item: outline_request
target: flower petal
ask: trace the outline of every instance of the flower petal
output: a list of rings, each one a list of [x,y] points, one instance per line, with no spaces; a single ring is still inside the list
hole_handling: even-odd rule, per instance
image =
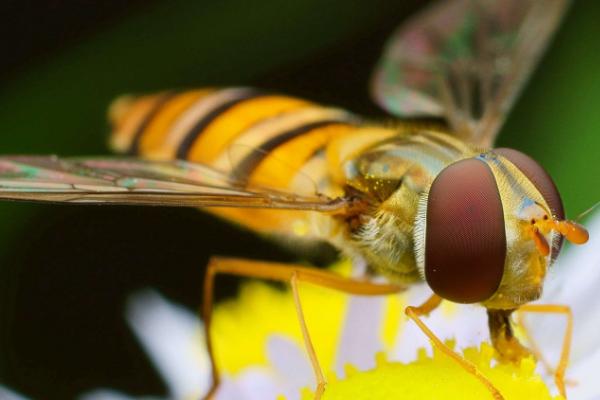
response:
[[[300,348],[294,341],[281,335],[273,335],[268,339],[267,346],[267,356],[276,376],[277,379],[281,385],[281,393],[285,395],[287,399],[291,400],[297,398],[302,388],[307,387],[315,388],[315,380],[313,371],[308,357],[304,348]]]
[[[567,392],[569,399],[586,400],[600,400],[600,388],[597,383],[598,375],[598,371],[600,368],[600,350],[596,349],[583,360],[570,367],[567,371],[567,376],[576,381],[576,384],[567,387]]]
[[[156,292],[151,290],[144,290],[132,296],[128,303],[126,316],[129,323],[167,384],[173,398],[184,398],[201,397],[209,388],[211,376],[210,364],[204,344],[202,325],[198,318],[187,309],[169,302]]]
[[[28,400],[28,398],[15,392],[11,390],[6,387],[0,385],[0,399],[5,400]]]
[[[381,340],[381,327],[383,322],[385,297],[379,296],[375,297],[359,296],[351,296],[349,301],[337,351],[335,367],[336,374],[341,377],[345,376],[344,368],[348,363],[361,370],[371,369],[375,367],[375,359],[374,355],[379,351],[383,350],[383,344]]]
[[[83,394],[78,397],[79,400],[157,400],[160,398],[148,396],[150,397],[145,396],[141,397],[133,397],[111,389],[97,389]],[[1,395],[0,399],[4,399]]]
[[[457,350],[477,346],[483,341],[489,341],[489,334],[487,324],[487,316],[484,308],[478,305],[466,305],[443,301],[439,309],[435,310],[428,316],[423,318],[423,322],[442,340],[455,340]],[[418,350],[422,348],[428,349],[428,354],[431,354],[431,347],[428,339],[412,321],[407,321],[399,330],[394,349],[388,358],[395,361],[408,362],[415,360]],[[415,306],[422,304],[431,294],[431,290],[422,283],[421,285],[414,285],[401,295],[405,304]]]
[[[281,390],[280,386],[276,384],[276,378],[264,368],[248,368],[234,377],[226,375],[222,377],[222,381],[216,396],[218,400],[256,400],[275,399],[281,394]]]

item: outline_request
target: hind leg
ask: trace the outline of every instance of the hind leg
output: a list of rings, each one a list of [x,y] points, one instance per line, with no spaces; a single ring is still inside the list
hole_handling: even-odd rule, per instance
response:
[[[331,272],[289,264],[277,263],[239,259],[214,257],[209,262],[206,274],[204,288],[204,300],[202,309],[205,331],[206,345],[211,362],[212,374],[212,387],[205,398],[209,399],[213,398],[220,382],[219,372],[214,361],[214,352],[210,332],[213,303],[214,281],[217,274],[225,274],[286,282],[290,284],[292,289],[296,311],[302,334],[305,347],[312,365],[317,383],[315,399],[319,399],[324,391],[326,382],[316,354],[304,316],[298,285],[301,281],[351,294],[362,295],[386,295],[396,293],[404,289],[398,286],[387,284],[377,284],[359,280],[342,277]]]

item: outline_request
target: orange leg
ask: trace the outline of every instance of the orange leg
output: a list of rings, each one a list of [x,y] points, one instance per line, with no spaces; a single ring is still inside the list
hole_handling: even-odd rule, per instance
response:
[[[558,365],[554,371],[555,382],[561,395],[566,399],[565,374],[569,359],[573,328],[573,316],[570,307],[565,305],[554,305],[528,304],[520,307],[518,312],[545,313],[562,314],[566,316],[567,320],[567,324],[563,340],[561,353]],[[531,339],[529,338],[533,345],[533,351],[538,354],[545,365],[549,365]],[[550,371],[553,371],[550,366]]]
[[[430,330],[420,318],[422,316],[426,316],[437,307],[441,303],[442,299],[438,296],[434,294],[424,303],[421,306],[415,307],[408,306],[405,310],[406,315],[414,321],[422,332],[426,335],[435,347],[455,361],[466,371],[474,376],[482,383],[483,383],[490,392],[495,400],[502,400],[503,396],[485,376],[477,369],[475,365],[470,362],[454,351],[446,345]]]
[[[320,399],[325,387],[325,380],[311,340],[302,309],[298,287],[298,282],[306,282],[351,294],[360,295],[386,295],[396,293],[404,289],[396,285],[386,284],[378,284],[342,277],[331,272],[289,264],[255,261],[240,259],[215,257],[210,260],[207,269],[204,286],[204,298],[202,313],[205,325],[205,334],[208,353],[211,360],[213,382],[207,397],[209,399],[213,398],[219,384],[219,374],[214,361],[214,351],[210,334],[210,328],[213,304],[214,280],[217,273],[279,281],[289,282],[292,289],[297,314],[305,346],[311,362],[317,383],[315,399]]]

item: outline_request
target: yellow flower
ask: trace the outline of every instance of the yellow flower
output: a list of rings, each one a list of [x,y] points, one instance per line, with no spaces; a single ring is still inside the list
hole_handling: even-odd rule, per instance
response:
[[[378,354],[376,368],[362,372],[355,369],[351,366],[347,366],[347,378],[341,380],[331,377],[322,400],[373,399],[396,399],[409,400],[459,398],[463,400],[478,400],[492,397],[486,388],[476,379],[467,373],[446,355],[434,350],[432,358],[422,348],[416,360],[407,364],[388,361],[382,353]],[[480,348],[469,348],[464,351],[465,357],[475,365],[500,391],[506,399],[523,400],[555,400],[564,399],[560,396],[552,397],[542,378],[534,372],[535,366],[533,359],[525,359],[518,365],[492,365],[493,348],[484,342]],[[313,398],[312,392],[305,390],[301,399],[308,400]]]
[[[431,358],[424,349],[419,350],[417,359],[409,363],[387,361],[386,353],[370,354],[374,362],[374,367],[363,372],[353,365],[346,365],[341,378],[334,372],[335,358],[340,350],[339,343],[341,319],[348,307],[348,298],[338,293],[306,285],[301,291],[309,328],[312,334],[323,369],[328,372],[328,385],[322,400],[371,399],[441,399],[445,398],[482,399],[490,397],[489,392],[476,378],[466,372],[446,355],[434,351]],[[307,361],[289,358],[285,361],[286,354],[269,354],[269,341],[275,336],[287,337],[300,351],[303,347],[294,310],[291,293],[257,282],[252,282],[243,287],[241,296],[218,307],[215,311],[214,323],[215,347],[218,364],[222,369],[223,373],[234,377],[248,368],[269,368],[285,362],[291,363],[289,371],[303,372],[307,385],[313,378],[306,368]],[[562,397],[553,397],[541,377],[535,373],[535,362],[531,359],[524,359],[520,365],[499,365],[493,361],[494,349],[484,342],[480,349],[468,348],[464,350],[465,357],[472,362],[488,377],[507,399],[523,400],[538,399],[558,399]],[[313,394],[310,389],[303,389],[301,400],[313,399]],[[399,308],[393,295],[387,301],[388,308]],[[382,339],[391,324],[387,321],[379,329]],[[297,398],[293,393],[280,394],[279,399]],[[314,313],[317,318],[309,318]]]
[[[289,291],[283,291],[259,282],[250,282],[242,286],[240,296],[216,307],[213,318],[212,335],[216,352],[216,364],[225,373],[235,374],[250,366],[268,366],[266,350],[269,338],[275,335],[285,337],[302,347],[302,339],[292,297]],[[312,286],[302,287],[302,298],[308,324],[311,328],[311,335],[316,341],[315,345],[319,350],[319,355],[325,367],[330,367],[334,359],[334,353],[340,334],[340,329],[347,301],[347,297],[339,293]]]

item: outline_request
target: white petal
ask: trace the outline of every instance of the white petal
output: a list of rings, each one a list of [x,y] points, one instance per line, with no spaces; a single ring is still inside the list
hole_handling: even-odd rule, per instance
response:
[[[360,370],[368,370],[375,367],[375,353],[383,350],[383,345],[380,334],[383,321],[384,313],[385,298],[381,296],[372,297],[370,296],[351,296],[349,300],[343,327],[337,351],[335,368],[336,374],[340,377],[345,377],[344,368],[346,364],[351,364]]]
[[[483,341],[489,341],[489,336],[487,324],[487,316],[484,308],[478,305],[466,305],[443,302],[441,306],[426,317],[421,319],[442,341],[450,339],[455,340],[457,349],[462,349],[468,347],[477,346]],[[430,342],[413,321],[407,320],[398,334],[395,347],[389,358],[396,361],[407,362],[413,361],[416,357],[418,349],[423,348],[430,350]],[[431,290],[424,285],[415,285],[403,294],[408,305],[416,306],[422,304],[431,294]]]
[[[5,387],[0,385],[0,399],[5,400],[28,400],[28,398],[13,391]]]
[[[158,400],[158,397],[133,397],[111,389],[98,389],[85,393],[79,396],[79,400]],[[0,394],[0,399],[5,399],[1,396]]]
[[[568,376],[577,381],[577,385],[567,387],[567,392],[569,399],[584,400],[596,400],[600,399],[600,386],[598,383],[598,372],[600,369],[600,349],[596,349],[595,351],[591,352],[586,359],[570,367],[568,371]]]
[[[170,303],[153,290],[145,290],[131,297],[127,307],[127,320],[142,343],[153,362],[165,380],[173,398],[183,398],[200,397],[208,390],[211,377],[209,360],[204,344],[202,325],[198,318],[188,310],[180,306]]]
[[[309,360],[305,350],[288,338],[278,335],[271,335],[268,340],[267,345],[267,357],[273,369],[280,387],[280,393],[285,395],[287,400],[294,400],[299,398],[300,390],[305,387],[315,388],[315,383],[314,374]]]
[[[233,378],[228,376],[223,376],[219,389],[216,396],[217,400],[265,400],[276,399],[281,393],[280,386],[276,384],[276,380],[273,374],[262,368],[248,368]]]
[[[216,394],[216,400],[231,400],[236,399],[245,400],[243,397],[243,392],[236,379],[231,378],[226,376],[222,376],[220,384],[218,390]]]

